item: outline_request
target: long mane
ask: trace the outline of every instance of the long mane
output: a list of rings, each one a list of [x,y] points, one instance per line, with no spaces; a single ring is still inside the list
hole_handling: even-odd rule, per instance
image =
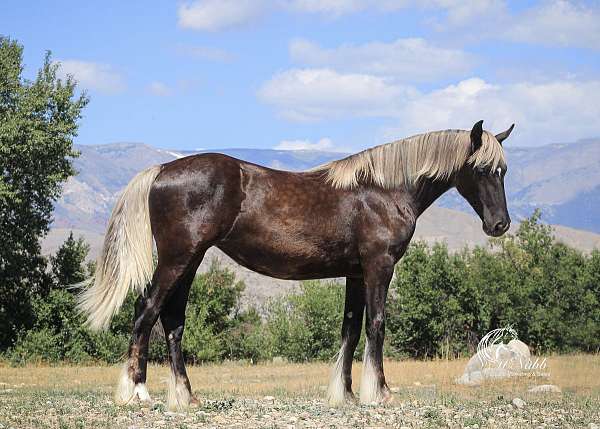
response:
[[[477,167],[490,168],[493,172],[500,166],[506,166],[503,148],[492,133],[484,131],[482,137],[482,145],[475,153],[471,154],[470,132],[463,130],[445,130],[421,134],[371,148],[345,158],[327,163],[313,169],[313,171],[322,171],[325,175],[326,181],[336,188],[347,189],[355,187],[360,183],[371,183],[386,188],[393,188],[402,185],[412,185],[421,178],[446,179],[467,163]]]

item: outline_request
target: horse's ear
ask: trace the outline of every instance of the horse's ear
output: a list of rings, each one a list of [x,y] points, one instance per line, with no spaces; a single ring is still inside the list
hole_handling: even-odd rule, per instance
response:
[[[483,128],[482,129],[483,120],[481,120],[474,124],[474,125],[471,131],[470,136],[472,148],[472,152],[476,151],[480,148],[482,144],[482,140]]]
[[[515,124],[512,124],[507,130],[503,132],[498,134],[495,136],[499,143],[502,144],[503,141],[507,138],[508,138],[514,128]]]

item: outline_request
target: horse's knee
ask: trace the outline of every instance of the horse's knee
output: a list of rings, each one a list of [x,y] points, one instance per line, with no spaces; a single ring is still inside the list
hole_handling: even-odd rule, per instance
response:
[[[370,321],[366,329],[368,338],[374,340],[383,338],[385,330],[385,315],[382,313],[377,313]]]

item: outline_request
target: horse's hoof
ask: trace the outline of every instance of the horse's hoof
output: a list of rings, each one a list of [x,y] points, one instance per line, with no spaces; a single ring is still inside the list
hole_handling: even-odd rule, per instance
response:
[[[189,406],[195,408],[199,407],[201,404],[200,402],[195,395],[191,395]]]
[[[350,404],[356,404],[359,402],[357,397],[355,396],[353,392],[346,392],[345,397],[346,402]]]
[[[393,402],[394,400],[394,398],[391,392],[387,391],[386,393],[385,391],[381,402],[381,404],[385,405]]]

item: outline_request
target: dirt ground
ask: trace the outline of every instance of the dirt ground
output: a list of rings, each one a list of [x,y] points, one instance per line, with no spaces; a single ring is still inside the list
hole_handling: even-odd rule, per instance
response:
[[[546,377],[521,377],[502,382],[489,382],[477,387],[458,386],[453,380],[463,372],[466,360],[422,362],[410,361],[386,361],[385,365],[388,382],[394,393],[394,401],[386,406],[349,405],[336,409],[328,407],[324,399],[329,370],[327,364],[300,364],[274,363],[255,365],[231,363],[190,367],[189,374],[194,391],[202,404],[184,413],[169,412],[165,407],[167,366],[153,366],[149,367],[148,386],[154,401],[152,405],[135,404],[124,407],[114,406],[111,396],[120,368],[116,367],[34,367],[14,368],[0,365],[0,429],[15,428],[208,428],[234,427],[246,429],[255,428],[331,428],[370,427],[393,428],[424,427],[477,428],[564,427],[600,429],[600,355],[578,355],[549,357]],[[532,387],[546,384],[556,385],[562,390],[558,393],[533,393],[527,391]],[[355,392],[360,378],[360,363],[354,363]],[[524,404],[515,405],[515,397],[523,400]]]

